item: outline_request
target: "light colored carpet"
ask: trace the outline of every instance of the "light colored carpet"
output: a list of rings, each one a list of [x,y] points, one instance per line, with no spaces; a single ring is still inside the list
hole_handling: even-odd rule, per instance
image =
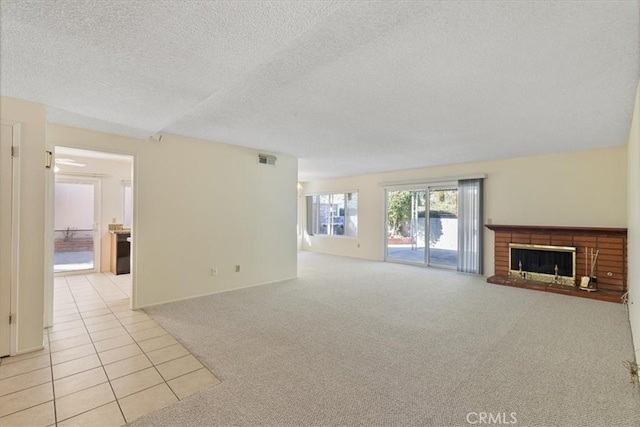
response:
[[[632,386],[622,361],[632,357],[630,328],[623,305],[488,284],[483,278],[449,271],[343,258],[311,253],[299,254],[299,279],[154,307],[146,311],[220,378],[223,383],[132,423],[137,426],[259,425],[290,426],[323,425],[386,425],[467,426],[468,413],[506,413],[506,422],[514,411],[518,426],[640,426],[640,391]],[[472,414],[469,421],[480,420]]]

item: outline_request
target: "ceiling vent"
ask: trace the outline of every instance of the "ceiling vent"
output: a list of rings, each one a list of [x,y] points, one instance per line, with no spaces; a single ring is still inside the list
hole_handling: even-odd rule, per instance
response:
[[[258,154],[258,163],[268,165],[275,165],[277,158],[276,156],[268,154]]]

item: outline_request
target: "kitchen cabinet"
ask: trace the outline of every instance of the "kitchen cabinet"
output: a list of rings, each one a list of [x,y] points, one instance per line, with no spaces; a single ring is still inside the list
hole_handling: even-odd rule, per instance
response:
[[[130,274],[130,246],[131,244],[129,240],[131,233],[129,232],[118,231],[116,232],[111,232],[111,266],[110,271],[116,275],[123,274]]]

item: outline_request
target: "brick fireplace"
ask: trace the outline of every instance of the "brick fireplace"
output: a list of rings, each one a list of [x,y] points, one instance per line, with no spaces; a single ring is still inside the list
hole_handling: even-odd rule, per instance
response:
[[[616,302],[620,302],[622,295],[626,292],[627,260],[627,230],[623,228],[571,227],[502,225],[485,225],[494,232],[495,254],[495,275],[486,280],[491,283],[520,287]],[[581,277],[586,275],[590,276],[590,269],[592,251],[598,255],[593,274],[596,278],[594,285],[596,292],[587,292],[579,289]]]

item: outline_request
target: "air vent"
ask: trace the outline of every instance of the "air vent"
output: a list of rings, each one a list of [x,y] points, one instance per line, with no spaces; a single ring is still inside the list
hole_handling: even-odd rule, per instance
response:
[[[268,165],[275,165],[277,158],[276,156],[268,154],[258,154],[258,163]]]

